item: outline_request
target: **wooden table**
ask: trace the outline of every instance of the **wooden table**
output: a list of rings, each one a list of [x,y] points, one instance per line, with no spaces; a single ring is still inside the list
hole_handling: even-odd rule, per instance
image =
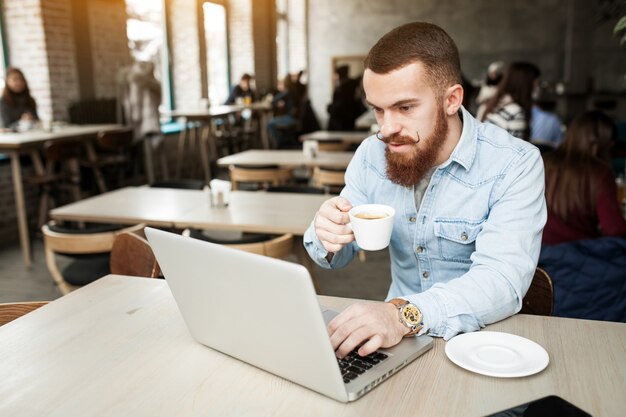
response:
[[[321,204],[330,197],[324,195],[293,193],[269,193],[261,191],[233,191],[230,196],[230,204],[224,208],[211,207],[208,194],[203,191],[144,187],[127,187],[76,202],[51,210],[50,215],[54,220],[81,221],[105,223],[131,224],[144,223],[152,226],[185,228],[189,227],[207,229],[241,231],[261,233],[291,233],[298,236],[303,235]]]
[[[351,404],[340,403],[198,344],[189,334],[164,280],[123,277],[110,275],[82,288],[0,328],[0,416],[150,416],[482,416],[550,394],[560,395],[596,417],[624,415],[626,385],[626,324],[519,315],[489,326],[485,330],[508,332],[532,339],[544,347],[550,355],[550,365],[541,373],[525,378],[501,379],[474,374],[455,365],[445,357],[443,339],[436,339],[434,348],[362,398]],[[352,300],[320,296],[320,303],[340,309]]]
[[[302,142],[309,140],[321,142],[330,141],[339,141],[352,144],[360,144],[365,139],[371,135],[371,133],[360,131],[334,131],[321,130],[299,136],[299,140]]]
[[[253,167],[267,165],[314,167],[319,166],[345,169],[354,155],[354,152],[319,152],[315,158],[308,157],[300,150],[248,150],[218,159],[218,164],[222,166],[236,165]]]
[[[0,153],[9,154],[11,159],[12,176],[21,248],[25,265],[29,267],[32,262],[32,256],[29,237],[28,226],[22,179],[22,170],[19,155],[28,153],[32,158],[35,170],[38,175],[44,175],[44,168],[38,151],[45,142],[70,139],[84,139],[88,141],[93,140],[98,132],[116,130],[124,126],[113,124],[101,124],[99,125],[72,125],[55,127],[53,131],[34,130],[18,133],[0,133]]]
[[[259,191],[233,191],[230,195],[230,204],[225,208],[211,207],[209,195],[203,191],[142,187],[126,187],[51,210],[50,217],[56,220],[79,221],[103,223],[134,224],[143,223],[156,227],[205,229],[275,234],[292,233],[295,238],[294,251],[300,263],[308,269],[314,281],[318,285],[312,261],[303,247],[302,237],[322,203],[330,196],[299,193],[270,193]]]
[[[213,119],[220,118],[246,110],[250,110],[259,115],[259,132],[261,139],[261,144],[265,149],[269,149],[269,139],[266,126],[272,111],[271,103],[261,102],[255,102],[247,106],[243,105],[220,105],[202,109],[179,109],[161,113],[163,117],[181,118],[185,120],[185,126],[187,121],[200,123],[200,128],[192,130],[192,136],[190,142],[197,139],[199,143],[199,149],[203,173],[207,182],[211,180],[210,161],[211,155],[217,155],[217,151],[215,143],[215,135],[211,127],[211,123]],[[181,133],[177,158],[177,175],[180,175],[181,169],[181,164],[184,157],[184,152],[185,140],[187,133],[186,127]]]

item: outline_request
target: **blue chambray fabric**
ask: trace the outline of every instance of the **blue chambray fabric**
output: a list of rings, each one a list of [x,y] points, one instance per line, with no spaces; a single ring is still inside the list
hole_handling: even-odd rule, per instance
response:
[[[420,208],[416,207],[412,187],[404,187],[393,183],[387,178],[383,143],[372,135],[361,144],[346,171],[346,186],[341,193],[354,206],[367,203],[378,203],[394,206],[396,213],[390,246],[391,264],[391,283],[387,298],[403,297],[418,305],[424,315],[424,333],[449,339],[458,333],[473,331],[514,314],[521,309],[521,301],[529,286],[536,267],[541,245],[541,234],[546,221],[546,210],[544,194],[544,170],[539,151],[532,144],[513,137],[504,130],[492,124],[479,122],[462,107],[463,130],[460,140],[449,159],[435,170],[422,199]],[[359,246],[354,242],[335,254],[330,263],[325,259],[327,252],[317,237],[311,223],[304,236],[304,246],[313,260],[322,267],[335,269],[345,266],[352,260]]]

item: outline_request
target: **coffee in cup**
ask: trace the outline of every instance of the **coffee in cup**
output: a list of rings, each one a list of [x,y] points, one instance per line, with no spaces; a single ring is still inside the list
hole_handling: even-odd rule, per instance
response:
[[[359,213],[354,216],[358,218],[366,220],[374,220],[381,219],[389,216],[385,213],[378,213],[362,212],[364,213]]]
[[[353,230],[357,244],[361,249],[374,251],[383,249],[389,245],[394,222],[395,212],[394,208],[381,204],[366,204],[354,207],[349,212],[350,222],[348,225]]]

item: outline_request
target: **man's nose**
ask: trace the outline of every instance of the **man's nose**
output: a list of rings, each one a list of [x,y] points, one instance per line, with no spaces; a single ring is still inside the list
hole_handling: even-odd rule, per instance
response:
[[[381,132],[384,137],[389,137],[399,133],[402,129],[402,126],[398,123],[391,117],[386,116],[383,121],[383,123],[380,129]]]

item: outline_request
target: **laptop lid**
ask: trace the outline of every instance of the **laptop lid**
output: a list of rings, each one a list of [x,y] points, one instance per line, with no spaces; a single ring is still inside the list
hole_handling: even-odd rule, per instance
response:
[[[324,317],[330,318],[334,314],[328,310],[322,314],[309,273],[302,265],[254,254],[146,227],[145,232],[192,337],[202,344],[335,399],[344,402],[358,398],[432,346],[430,337],[408,338],[394,348],[383,350],[391,357],[375,371],[362,376],[349,385],[344,383],[326,328]]]

